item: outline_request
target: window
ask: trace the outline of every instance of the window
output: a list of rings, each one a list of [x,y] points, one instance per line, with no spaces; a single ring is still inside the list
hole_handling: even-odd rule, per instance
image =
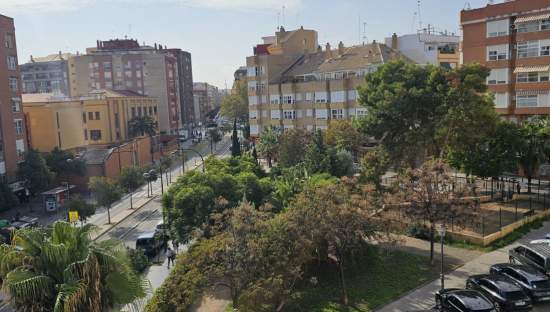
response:
[[[508,82],[508,68],[500,68],[498,69],[492,69],[487,81],[487,84],[491,85],[498,84],[507,84]]]
[[[542,82],[548,82],[549,80],[549,72],[539,72],[539,81]]]
[[[488,53],[487,58],[488,61],[505,60],[508,58],[508,45],[506,44],[504,45],[488,46],[487,49]]]
[[[15,132],[18,136],[19,135],[23,133],[23,120],[21,119],[16,119],[14,120],[15,128]]]
[[[25,150],[25,141],[23,139],[19,139],[17,140],[16,141],[16,150],[18,155],[21,156],[24,154]]]
[[[258,111],[254,111],[252,110],[250,111],[249,112],[249,119],[257,119],[258,113]]]
[[[82,113],[82,119],[83,123],[84,123],[88,122],[86,120],[86,113]]]
[[[543,268],[545,267],[545,263],[544,258],[530,250],[527,249],[526,252],[526,257],[538,265]]]
[[[101,130],[90,130],[90,139],[94,141],[102,140],[101,139]]]
[[[249,96],[248,100],[248,104],[251,105],[257,105],[258,103],[258,97],[256,96]]]
[[[345,91],[335,91],[330,93],[331,97],[330,98],[332,103],[341,103],[345,102]]]
[[[537,41],[528,41],[526,42],[518,43],[517,49],[518,53],[518,58],[537,57],[539,54],[539,42]]]
[[[141,117],[142,115],[142,108],[140,107],[137,108],[138,116]]]
[[[540,56],[549,56],[550,54],[550,40],[541,40],[540,43]]]
[[[279,95],[270,95],[270,104],[279,104],[280,99]]]
[[[517,25],[517,29],[518,33],[534,32],[539,31],[539,21],[535,22],[520,23]]]
[[[315,112],[316,119],[324,119],[324,120],[328,119],[328,114],[327,109],[316,109]]]
[[[95,112],[95,120],[100,120],[100,112]]]
[[[93,112],[88,112],[88,120],[93,120],[94,119],[93,116]]]
[[[307,92],[309,93],[306,93],[305,97],[305,101],[308,102],[312,102],[314,97],[314,94],[311,92]]]
[[[153,111],[151,106],[149,106],[148,109],[149,115],[153,115]]]
[[[516,106],[519,107],[537,107],[538,105],[538,95],[518,95],[516,98]]]
[[[256,87],[257,83],[256,81],[249,81],[248,84],[248,88],[250,92],[254,92],[256,91]]]
[[[542,20],[541,23],[541,30],[549,30],[550,28],[550,19],[545,19],[547,20]]]
[[[11,101],[12,107],[12,111],[15,112],[20,112],[21,110],[21,99],[19,98],[12,98]]]
[[[4,43],[5,41],[5,48],[13,48],[14,46],[14,39],[12,34],[5,34]]]
[[[15,56],[7,56],[7,68],[10,70],[16,70],[17,68],[17,60]]]
[[[271,110],[271,119],[280,119],[280,110]]]
[[[356,100],[357,98],[357,90],[349,90],[347,91],[348,95],[348,99],[351,101]]]
[[[292,104],[294,103],[293,98],[293,96],[291,95],[283,95],[282,98],[282,104]]]
[[[508,93],[496,93],[495,96],[495,107],[498,108],[507,108],[509,100]]]
[[[306,109],[306,116],[308,117],[312,117],[313,115],[313,110],[311,109]]]
[[[157,106],[154,106],[153,109],[155,116],[157,113]]]
[[[356,115],[357,117],[366,116],[367,112],[368,111],[364,108],[357,108],[356,111]]]
[[[120,114],[116,113],[114,115],[114,123],[116,128],[119,128],[120,126],[119,115]]]
[[[314,94],[314,98],[316,103],[324,103],[328,102],[327,97],[327,92],[315,92]]]
[[[331,112],[331,119],[343,119],[344,117],[343,113],[343,109],[332,109]]]
[[[103,67],[105,71],[110,71],[112,68],[112,63],[110,62],[103,62]]]
[[[508,18],[503,20],[493,21],[487,22],[487,37],[492,37],[505,36],[509,34],[509,27],[510,27]]]
[[[283,118],[287,120],[292,120],[296,119],[296,112],[293,110],[287,110],[283,111]]]
[[[18,79],[14,77],[10,77],[9,80],[9,87],[12,92],[17,92],[18,90]]]

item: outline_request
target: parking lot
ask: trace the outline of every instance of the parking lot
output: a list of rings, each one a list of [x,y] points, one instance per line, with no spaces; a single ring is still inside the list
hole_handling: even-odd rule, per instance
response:
[[[488,273],[489,267],[494,264],[499,263],[508,262],[508,250],[516,246],[521,243],[526,243],[534,239],[543,238],[546,234],[550,233],[550,222],[546,222],[542,228],[532,231],[517,243],[511,245],[493,252],[484,254],[447,275],[445,279],[445,288],[464,288],[466,279],[472,275]],[[432,308],[435,304],[434,295],[440,288],[440,281],[437,280],[415,290],[398,300],[378,310],[378,312],[400,312],[424,310]],[[535,304],[533,312],[550,312],[550,303]]]

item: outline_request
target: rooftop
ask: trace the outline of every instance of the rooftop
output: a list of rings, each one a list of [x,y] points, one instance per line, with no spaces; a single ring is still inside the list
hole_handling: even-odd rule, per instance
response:
[[[48,62],[66,60],[67,60],[74,55],[71,53],[63,53],[59,52],[61,53],[46,55],[48,56],[39,57],[35,57],[31,56],[30,63],[35,63]]]
[[[147,97],[136,92],[129,90],[118,90],[103,89],[91,91],[88,95],[79,97],[69,97],[61,94],[47,93],[42,93],[30,94],[28,93],[22,94],[22,102],[27,104],[31,103],[64,102],[76,101],[89,100],[95,100],[104,98],[127,97]]]

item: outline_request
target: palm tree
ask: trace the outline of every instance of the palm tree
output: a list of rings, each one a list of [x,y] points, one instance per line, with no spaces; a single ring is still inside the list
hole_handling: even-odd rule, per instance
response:
[[[69,223],[58,221],[50,228],[25,229],[17,231],[14,236],[14,244],[10,246],[5,245],[0,248],[0,277],[3,282],[2,288],[9,296],[10,303],[19,311],[53,311],[84,311],[99,312],[122,306],[146,295],[146,284],[131,267],[125,247],[118,242],[110,240],[99,242],[92,241],[89,236],[94,227],[89,224],[82,227],[73,227]]]
[[[153,137],[157,132],[158,125],[156,121],[150,116],[138,116],[131,119],[128,123],[128,127],[130,136],[134,137],[139,136],[143,136],[147,135],[150,139],[151,146],[150,150],[152,163],[154,163],[154,154]]]
[[[261,156],[265,157],[267,161],[270,168],[272,167],[272,160],[275,156],[278,150],[279,132],[274,126],[265,127],[264,131],[260,134],[259,141],[257,145],[257,149]]]

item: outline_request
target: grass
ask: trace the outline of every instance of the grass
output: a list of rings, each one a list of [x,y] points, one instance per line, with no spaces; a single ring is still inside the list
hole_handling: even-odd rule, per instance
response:
[[[437,277],[438,273],[437,269],[429,266],[428,258],[397,251],[388,255],[379,253],[377,249],[371,248],[366,256],[362,257],[354,268],[347,271],[347,281],[350,303],[348,307],[340,305],[340,290],[336,267],[321,267],[314,276],[318,278],[318,284],[314,286],[310,284],[304,285],[293,294],[292,299],[284,310],[286,311],[299,312],[306,311],[310,312],[371,311],[393,301],[401,295]]]

